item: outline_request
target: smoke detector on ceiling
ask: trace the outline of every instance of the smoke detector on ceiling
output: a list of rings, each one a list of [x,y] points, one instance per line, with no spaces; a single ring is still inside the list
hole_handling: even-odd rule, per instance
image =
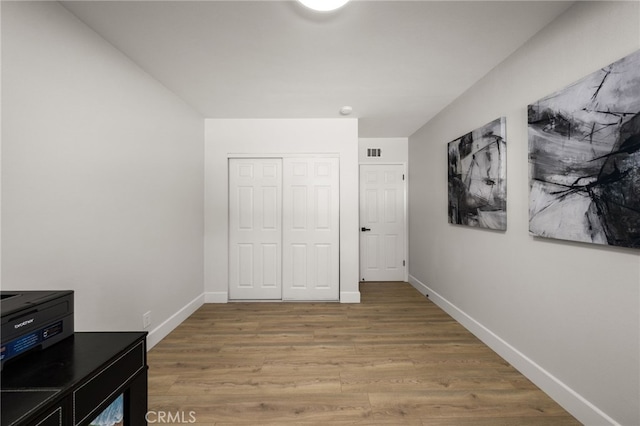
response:
[[[350,106],[342,106],[339,111],[341,115],[342,115],[346,116],[351,114],[353,110],[354,109]]]

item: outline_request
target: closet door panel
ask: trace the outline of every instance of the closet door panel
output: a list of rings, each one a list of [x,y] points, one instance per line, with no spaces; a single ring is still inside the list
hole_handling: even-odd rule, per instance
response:
[[[282,299],[282,159],[229,159],[229,298],[233,300],[241,300],[254,299],[259,300]]]
[[[339,300],[339,158],[284,158],[283,166],[283,300]]]

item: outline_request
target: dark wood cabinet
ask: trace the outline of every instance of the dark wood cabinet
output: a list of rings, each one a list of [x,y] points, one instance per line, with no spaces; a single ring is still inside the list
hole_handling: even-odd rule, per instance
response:
[[[146,332],[80,332],[46,349],[29,353],[4,365],[1,380],[1,426],[37,425],[41,426],[66,425],[80,426],[87,425],[121,394],[124,399],[124,425],[129,426],[146,425],[147,393]]]

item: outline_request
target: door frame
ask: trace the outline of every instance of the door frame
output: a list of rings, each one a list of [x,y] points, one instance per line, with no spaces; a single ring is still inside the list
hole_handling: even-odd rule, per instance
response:
[[[409,243],[408,238],[409,234],[408,225],[408,195],[409,177],[408,173],[407,162],[391,162],[369,161],[360,161],[358,169],[358,186],[360,189],[360,179],[362,166],[402,166],[404,177],[404,183],[403,194],[404,200],[403,204],[404,224],[404,240],[405,260],[404,281],[408,283],[409,269]],[[359,276],[362,277],[362,270],[361,270],[363,251],[360,246],[358,263],[359,267]],[[359,206],[361,205],[362,195],[359,190]],[[358,217],[361,217],[359,210]],[[363,225],[359,223],[359,228]],[[359,236],[359,245],[361,240]]]

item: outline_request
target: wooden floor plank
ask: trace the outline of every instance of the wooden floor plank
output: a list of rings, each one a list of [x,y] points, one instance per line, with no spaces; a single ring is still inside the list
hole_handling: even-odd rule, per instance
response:
[[[259,392],[252,395],[245,394],[235,395],[197,395],[182,397],[178,403],[165,403],[163,410],[189,412],[194,411],[198,423],[213,423],[217,425],[221,423],[264,425],[270,423],[277,424],[306,422],[312,424],[324,424],[329,425],[335,422],[358,422],[370,415],[369,401],[367,394],[350,394],[344,395],[336,392],[326,393],[305,393],[295,397],[295,404],[291,404],[292,397],[275,394],[266,394]],[[155,400],[150,397],[150,405],[164,404],[162,400]]]
[[[438,426],[493,425],[497,426],[574,425],[579,423],[533,384],[439,308],[406,283],[362,283],[360,304],[319,303],[237,303],[204,305],[149,352],[149,410],[195,415],[196,424],[204,426],[297,424],[302,425],[423,425]]]

